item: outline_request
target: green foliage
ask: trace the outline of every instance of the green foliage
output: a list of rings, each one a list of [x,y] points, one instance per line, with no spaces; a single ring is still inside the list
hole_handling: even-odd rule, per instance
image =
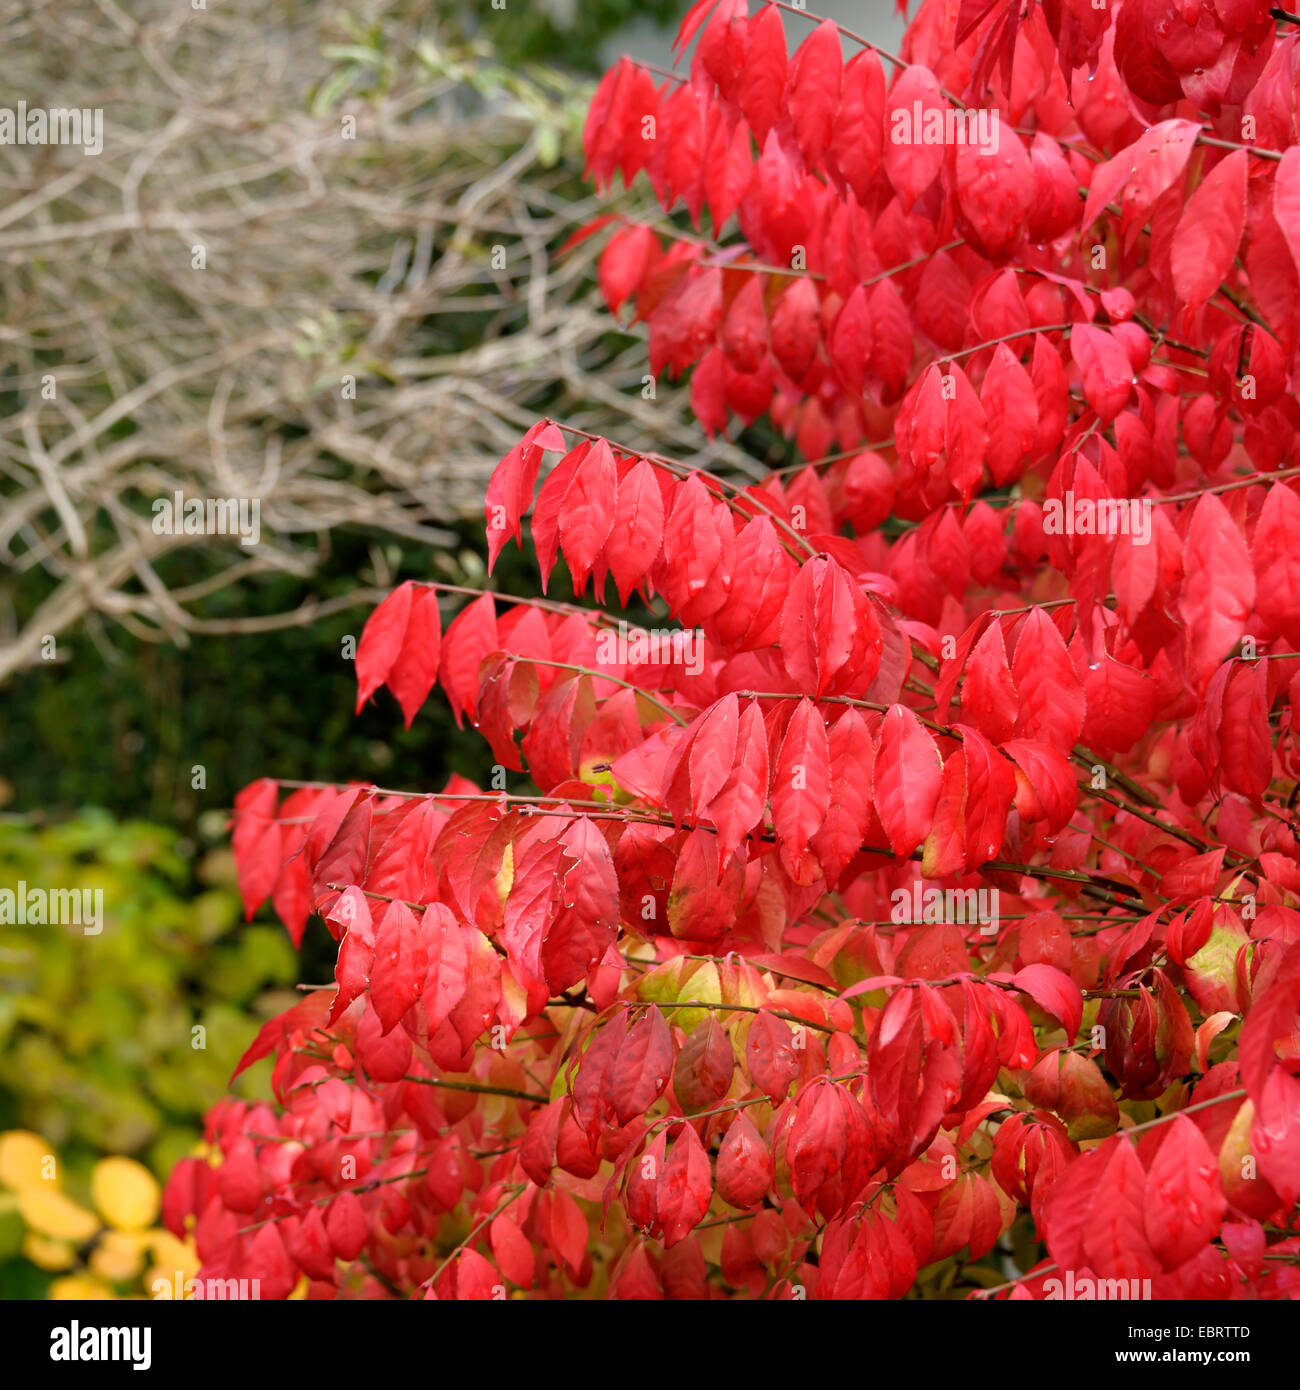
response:
[[[364,599],[355,606],[297,629],[242,635],[197,635],[185,649],[146,642],[120,631],[111,635],[119,660],[108,666],[103,647],[85,630],[61,638],[62,661],[19,673],[6,691],[7,718],[0,727],[0,758],[12,803],[25,811],[40,807],[51,818],[89,803],[118,815],[177,825],[193,840],[214,820],[213,841],[239,789],[261,775],[344,781],[359,777],[389,786],[419,785],[457,770],[480,781],[484,775],[481,740],[458,731],[448,711],[433,701],[407,732],[395,703],[386,694],[354,718],[355,672],[343,653],[345,637],[358,638],[374,602]],[[279,578],[237,591],[227,590],[194,607],[203,617],[248,616],[290,607],[301,595],[293,579]],[[373,581],[367,544],[340,533],[329,566],[312,580],[315,597],[327,599]],[[402,576],[472,584],[451,557],[437,569],[427,549],[393,547],[388,562]]]
[[[503,8],[493,9],[488,0],[481,0],[458,11],[469,16],[465,21],[466,30],[476,29],[489,39],[504,61],[515,63],[527,60],[558,62],[590,72],[598,72],[602,66],[601,53],[627,24],[648,21],[662,27],[679,18],[683,8],[677,0],[502,0]]]
[[[226,1080],[251,1037],[249,1012],[266,1016],[290,1004],[299,965],[281,928],[240,925],[231,858],[225,849],[208,854],[195,866],[185,855],[189,845],[174,832],[136,821],[117,823],[103,812],[87,812],[61,825],[37,828],[23,821],[0,824],[0,888],[103,889],[104,925],[99,935],[87,935],[77,926],[0,924],[0,1128],[21,1127],[38,1131],[66,1152],[136,1154],[161,1174],[194,1143],[202,1112],[225,1091]],[[196,1024],[206,1031],[203,1048],[192,1046]],[[258,1094],[256,1081],[243,1094]]]

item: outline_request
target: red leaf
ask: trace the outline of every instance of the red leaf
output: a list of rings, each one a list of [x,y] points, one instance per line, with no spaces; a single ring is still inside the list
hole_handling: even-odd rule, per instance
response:
[[[769,775],[769,753],[767,733],[757,701],[750,701],[740,712],[730,770],[702,813],[717,827],[719,858],[724,865],[749,833],[761,822],[768,795]]]
[[[807,1209],[811,1209],[817,1196],[826,1185],[844,1166],[850,1139],[848,1113],[843,1092],[834,1083],[821,1081],[803,1090],[797,1100],[786,1153],[795,1198]]]
[[[840,100],[834,116],[825,162],[854,193],[859,204],[867,203],[871,181],[879,165],[882,149],[882,123],[885,94],[885,80],[882,66],[875,52],[869,49],[856,54],[844,68]]]
[[[989,437],[985,461],[996,485],[1002,486],[1018,477],[1034,454],[1039,422],[1037,401],[1031,377],[1007,343],[1000,343],[981,385],[980,397],[988,423]]]
[[[849,708],[830,728],[828,738],[830,774],[830,792],[826,814],[820,827],[813,836],[811,844],[829,883],[834,883],[849,863],[873,828],[879,833],[871,797],[875,773],[875,745],[866,722],[856,710]]]
[[[468,987],[469,954],[460,923],[445,905],[438,903],[427,908],[421,921],[420,929],[428,960],[427,973],[419,990],[431,1033],[438,1028],[464,996]]]
[[[1034,607],[1026,617],[1017,640],[1012,672],[1020,703],[1015,729],[1017,737],[1040,741],[1068,757],[1078,739],[1085,717],[1085,698],[1067,649],[1055,624],[1043,609]]]
[[[923,125],[932,118],[929,113],[935,112],[941,122],[950,109],[941,94],[934,74],[923,64],[911,64],[901,72],[887,96],[885,113],[886,135],[883,147],[883,163],[890,182],[896,191],[904,212],[910,212],[917,200],[934,181],[944,161],[945,152],[942,142],[924,141],[924,130],[913,130],[914,112],[919,104]]]
[[[840,34],[837,27],[831,20],[823,20],[799,46],[790,65],[785,101],[806,166],[811,169],[816,166],[831,136],[832,119],[838,107],[840,95],[841,58]]]
[[[1008,249],[1018,238],[1034,199],[1035,181],[1030,159],[1019,136],[994,113],[989,113],[991,145],[973,142],[969,133],[964,143],[958,145],[956,155],[956,183],[959,206],[974,230],[978,244],[990,255],[997,255]]]
[[[687,748],[687,763],[690,785],[690,815],[696,819],[701,817],[726,784],[736,757],[739,720],[739,702],[736,695],[730,694],[714,704],[696,721]],[[670,801],[666,792],[665,805]],[[668,781],[676,780],[669,775]]]
[[[358,684],[357,713],[365,702],[386,680],[403,646],[410,612],[416,589],[414,581],[405,581],[382,601],[367,621],[357,648],[355,662]]]
[[[615,940],[619,921],[618,882],[608,844],[593,822],[582,816],[561,837],[569,864],[563,868],[558,905],[542,946],[542,965],[548,987],[559,993],[579,982]]]
[[[510,537],[521,543],[521,518],[532,502],[535,484],[543,453],[548,450],[561,452],[566,448],[563,434],[552,422],[540,421],[530,428],[523,438],[501,461],[493,471],[486,490],[485,519],[490,573],[502,548]]]
[[[790,718],[773,773],[771,794],[772,816],[783,862],[797,882],[811,882],[815,877],[816,865],[805,862],[809,843],[826,818],[830,802],[830,754],[826,727],[818,707],[810,700],[801,700]]]
[[[1185,575],[1178,607],[1186,625],[1192,673],[1202,688],[1222,659],[1241,638],[1254,605],[1256,592],[1254,568],[1242,534],[1221,500],[1212,493],[1204,493],[1194,506],[1185,544]]]
[[[663,1225],[665,1246],[670,1247],[686,1237],[707,1212],[712,1196],[712,1169],[708,1158],[693,1128],[685,1124],[675,1141],[662,1173],[656,1193],[656,1207],[659,1220]]]
[[[770,336],[773,353],[783,370],[795,381],[801,380],[812,364],[820,337],[819,310],[820,303],[815,284],[810,279],[798,278],[785,290],[775,304],[771,317]]]
[[[238,872],[239,891],[245,908],[245,919],[250,920],[272,890],[282,865],[281,834],[276,818],[278,805],[278,785],[273,779],[262,778],[242,789],[235,797],[232,841]]]
[[[660,1009],[651,1008],[636,1019],[629,1029],[612,1064],[606,1089],[619,1124],[626,1125],[634,1118],[645,1113],[666,1088],[673,1066],[673,1041]]]
[[[521,1142],[519,1152],[520,1165],[529,1178],[541,1188],[548,1184],[555,1165],[557,1140],[567,1101],[561,1098],[553,1101],[533,1114]]]
[[[1083,1253],[1089,1266],[1102,1278],[1143,1279],[1158,1271],[1158,1262],[1146,1239],[1144,1225],[1144,1198],[1146,1177],[1130,1141],[1117,1135],[1107,1146],[1108,1158],[1095,1183],[1095,1188],[1082,1229]]]
[[[799,1064],[794,1051],[792,1029],[783,1021],[764,1009],[759,1011],[750,1027],[746,1044],[746,1065],[752,1081],[777,1104],[784,1099],[798,1072]]]
[[[1278,166],[1274,185],[1273,212],[1295,267],[1300,270],[1300,148],[1292,144],[1285,152]]]
[[[410,727],[417,712],[428,696],[437,676],[439,665],[441,630],[436,590],[419,586],[413,596],[401,648],[387,675],[387,683],[402,708],[406,727]]]
[[[1082,1020],[1083,1002],[1082,992],[1069,975],[1047,964],[1035,963],[1024,967],[1012,977],[1012,984],[1029,994],[1041,1007],[1061,1021],[1065,1027],[1068,1041],[1074,1040]]]
[[[850,683],[868,687],[878,671],[883,644],[879,625],[870,604],[847,571],[832,558],[817,556],[803,564],[790,587],[781,618],[781,646],[786,668],[800,690],[812,696],[838,692]]]
[[[601,290],[611,311],[616,314],[624,302],[640,287],[659,253],[659,242],[652,229],[645,224],[633,224],[621,228],[611,237],[598,262],[598,278]],[[529,492],[531,501],[531,482]]]
[[[1134,377],[1133,367],[1124,349],[1115,338],[1104,330],[1085,324],[1074,324],[1071,334],[1071,353],[1082,374],[1084,396],[1105,425],[1113,421],[1128,402]]]
[[[673,1076],[673,1087],[676,1098],[687,1113],[709,1108],[727,1094],[734,1073],[735,1059],[730,1039],[714,1015],[710,1016],[692,1032],[678,1054]]]
[[[1173,1270],[1198,1254],[1218,1232],[1226,1204],[1219,1177],[1217,1157],[1196,1125],[1181,1113],[1171,1121],[1147,1173],[1144,1195],[1144,1230],[1164,1269]]]
[[[349,1263],[356,1259],[365,1244],[368,1233],[368,1228],[360,1199],[354,1194],[345,1190],[332,1199],[326,1208],[325,1225],[327,1234],[336,1256]]]
[[[664,508],[663,495],[653,468],[643,459],[636,459],[618,481],[610,534],[617,539],[608,549],[607,556],[610,572],[617,586],[621,602],[625,604],[633,589],[642,582],[657,558],[662,544],[664,528]]]
[[[261,1225],[252,1237],[241,1265],[247,1277],[258,1282],[260,1297],[270,1300],[287,1299],[297,1281],[295,1269],[285,1248],[277,1223],[271,1221]]]
[[[269,1055],[297,1032],[308,1034],[326,1023],[333,1000],[333,990],[314,990],[291,1008],[262,1025],[254,1041],[241,1057],[231,1075],[231,1082],[256,1061]]]
[[[574,1198],[562,1188],[558,1188],[552,1193],[550,1215],[550,1233],[551,1243],[573,1275],[577,1275],[583,1264],[589,1233],[588,1221]]]
[[[1214,294],[1230,272],[1245,225],[1248,151],[1241,149],[1233,152],[1220,162],[1195,191],[1184,209],[1173,238],[1170,261],[1175,294],[1191,310],[1196,310]]]
[[[370,978],[369,995],[385,1034],[395,1027],[420,994],[428,971],[428,947],[418,919],[403,902],[391,902],[387,906],[376,936],[374,960]]]
[[[1294,544],[1295,535],[1300,534],[1300,498],[1284,483],[1268,487],[1254,533],[1252,547],[1256,580],[1256,606],[1261,617],[1275,631],[1283,634],[1293,649],[1300,643],[1300,548]]]
[[[920,844],[930,824],[942,780],[943,762],[933,739],[921,725],[912,711],[901,705],[893,705],[884,717],[876,756],[874,798],[880,819],[895,855],[906,858]]]
[[[575,592],[583,594],[588,576],[600,560],[614,521],[617,480],[617,468],[608,444],[602,439],[596,441],[581,468],[573,476],[561,502],[559,520],[560,544],[573,578]],[[597,569],[595,584],[598,595],[603,588],[603,564]]]
[[[737,97],[740,108],[760,147],[764,145],[769,131],[778,118],[787,71],[786,40],[779,10],[772,3],[764,6],[748,25],[744,65],[741,71]]]
[[[446,693],[458,726],[463,728],[463,717],[466,713],[473,719],[477,708],[479,685],[479,667],[484,657],[499,648],[494,599],[490,594],[483,594],[467,606],[450,624],[443,640],[440,667],[440,683]]]
[[[716,1172],[717,1193],[732,1206],[745,1210],[756,1206],[770,1189],[773,1174],[771,1157],[760,1135],[743,1111],[736,1116],[727,1132],[718,1154]]]
[[[502,1273],[513,1283],[523,1288],[530,1288],[533,1282],[535,1265],[533,1250],[527,1238],[518,1225],[505,1216],[500,1216],[491,1222],[488,1233],[494,1257]]]

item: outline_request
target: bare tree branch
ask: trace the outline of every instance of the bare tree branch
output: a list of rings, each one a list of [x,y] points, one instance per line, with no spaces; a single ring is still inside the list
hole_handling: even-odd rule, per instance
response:
[[[592,286],[595,240],[557,260],[554,249],[603,207],[576,187],[576,136],[584,94],[564,80],[486,77],[488,61],[471,53],[437,59],[437,8],[407,0],[358,0],[354,29],[379,36],[370,59],[322,8],[285,0],[224,0],[200,10],[168,0],[77,6],[34,0],[15,14],[0,1],[0,89],[36,106],[104,109],[104,151],[95,157],[66,144],[0,147],[0,561],[11,571],[0,599],[20,619],[0,648],[0,682],[41,657],[43,643],[97,613],[151,639],[185,643],[188,633],[247,632],[310,621],[345,604],[312,599],[312,576],[337,528],[447,547],[453,522],[480,517],[486,473],[540,414],[553,413],[631,446],[696,452],[702,443],[675,387],[643,402],[644,338],[614,333]],[[254,547],[226,535],[156,535],[153,506],[180,491],[185,500],[256,499],[262,534]],[[214,594],[273,572],[298,576],[302,600],[285,614],[211,619],[191,610]],[[203,578],[174,576],[178,551],[199,558]],[[561,160],[544,157],[543,128],[561,132]],[[738,463],[741,456],[724,444],[709,451]]]

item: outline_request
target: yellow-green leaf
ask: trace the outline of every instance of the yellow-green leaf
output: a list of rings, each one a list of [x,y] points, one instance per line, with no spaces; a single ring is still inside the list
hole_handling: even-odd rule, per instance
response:
[[[99,1231],[101,1223],[96,1216],[50,1185],[27,1186],[20,1190],[18,1196],[19,1211],[30,1230],[51,1238],[79,1243],[87,1241]]]
[[[140,1164],[126,1157],[115,1156],[100,1160],[95,1166],[92,1176],[92,1194],[95,1204],[109,1225],[119,1230],[140,1230],[152,1225],[160,1208],[160,1186],[151,1173]]]

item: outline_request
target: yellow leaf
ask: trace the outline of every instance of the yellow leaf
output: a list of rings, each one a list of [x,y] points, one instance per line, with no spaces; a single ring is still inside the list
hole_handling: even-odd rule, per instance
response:
[[[42,1171],[47,1159],[54,1159],[52,1148],[41,1136],[29,1131],[15,1130],[0,1134],[0,1185],[15,1189],[51,1180]]]
[[[113,1291],[97,1279],[78,1274],[63,1277],[52,1282],[48,1291],[48,1298],[52,1300],[112,1300],[114,1296]]]
[[[22,1188],[19,1192],[18,1210],[29,1228],[45,1236],[81,1243],[90,1239],[100,1228],[100,1222],[95,1215],[48,1185]]]
[[[160,1203],[160,1190],[157,1181],[149,1171],[132,1159],[116,1156],[100,1160],[95,1166],[92,1176],[92,1194],[95,1204],[109,1225],[121,1230],[139,1230],[150,1226],[158,1214]]]
[[[110,1283],[124,1283],[138,1275],[144,1264],[144,1243],[142,1238],[134,1233],[118,1231],[107,1231],[97,1243],[89,1262],[94,1272]]]
[[[70,1242],[57,1240],[29,1231],[24,1237],[21,1249],[23,1256],[38,1268],[49,1271],[56,1271],[68,1269],[75,1263],[75,1248]]]
[[[197,1277],[201,1265],[193,1242],[180,1241],[169,1232],[161,1229],[154,1229],[147,1233],[153,1252],[153,1261],[143,1280],[143,1287],[155,1298],[164,1292],[157,1286],[161,1283],[166,1285],[166,1296],[172,1299],[184,1299],[188,1281]]]
[[[169,1274],[179,1269],[188,1277],[196,1275],[201,1265],[193,1242],[179,1240],[169,1231],[157,1227],[147,1233],[154,1265],[166,1269]]]
[[[706,1004],[723,1003],[721,978],[716,964],[709,960],[692,973],[681,986],[678,999]],[[673,1020],[688,1034],[710,1017],[710,1010],[689,1008],[672,1011]]]
[[[512,843],[507,843],[500,868],[493,882],[493,887],[499,901],[504,904],[513,885],[514,877],[514,855]]]

